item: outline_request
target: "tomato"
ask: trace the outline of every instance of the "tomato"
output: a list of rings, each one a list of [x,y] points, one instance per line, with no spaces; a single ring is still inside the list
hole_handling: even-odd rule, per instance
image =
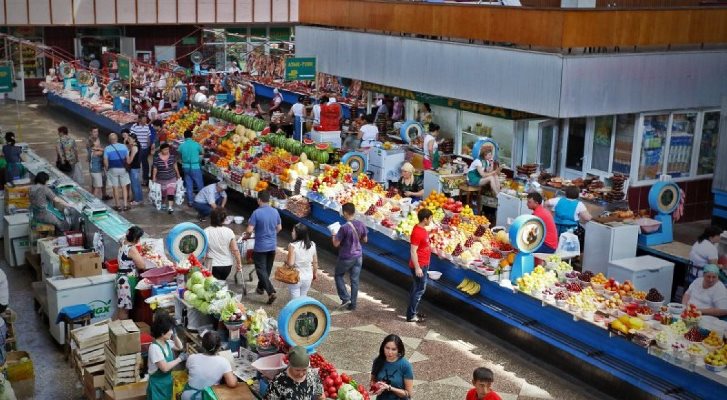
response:
[[[336,385],[340,387],[343,384],[342,379],[339,375],[332,379],[334,379]]]
[[[359,384],[357,388],[357,392],[358,391],[363,394],[364,393],[366,392],[365,387],[361,384]]]
[[[338,375],[335,371],[331,373],[331,377],[335,380],[338,376]]]
[[[342,375],[341,373],[341,378],[342,382],[346,383],[350,383],[351,379],[347,374],[343,373]]]
[[[324,382],[324,386],[329,387],[333,386],[335,381],[330,377],[327,377]]]

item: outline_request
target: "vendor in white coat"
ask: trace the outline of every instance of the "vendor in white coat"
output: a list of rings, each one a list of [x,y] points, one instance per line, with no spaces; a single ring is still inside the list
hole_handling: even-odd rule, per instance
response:
[[[716,226],[711,226],[706,228],[693,245],[690,251],[689,256],[691,264],[688,279],[690,281],[702,276],[704,266],[708,264],[718,264],[719,255],[717,245],[720,241],[720,236],[723,230]]]
[[[200,86],[199,90],[194,96],[193,101],[197,103],[206,103],[207,101],[207,95],[208,89],[204,86]]]
[[[703,269],[703,276],[694,280],[684,295],[682,301],[683,305],[694,304],[703,315],[709,315],[721,318],[727,317],[727,288],[720,282],[718,276],[720,268],[713,264],[706,264]]]
[[[358,138],[360,142],[360,147],[365,148],[372,147],[378,139],[379,132],[378,128],[374,123],[374,116],[370,114],[366,116],[366,124],[362,126],[359,130],[358,134]]]

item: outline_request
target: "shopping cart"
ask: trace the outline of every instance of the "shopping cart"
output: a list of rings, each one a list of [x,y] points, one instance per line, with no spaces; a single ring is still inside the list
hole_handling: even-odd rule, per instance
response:
[[[235,277],[235,284],[242,284],[243,296],[247,296],[247,291],[246,282],[253,282],[253,275],[255,272],[253,257],[253,252],[255,241],[254,236],[246,237],[243,235],[237,242],[241,258],[243,272],[236,272]],[[251,271],[247,275],[247,279],[245,279],[244,271],[246,267],[252,267]]]

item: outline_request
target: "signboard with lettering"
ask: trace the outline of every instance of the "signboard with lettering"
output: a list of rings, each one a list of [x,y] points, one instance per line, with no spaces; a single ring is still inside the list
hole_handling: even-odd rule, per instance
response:
[[[5,65],[0,65],[0,93],[8,93],[13,91],[13,74],[12,67],[9,63]]]
[[[118,71],[120,79],[125,80],[129,80],[131,75],[130,72],[130,64],[128,59],[123,57],[119,57],[118,60]]]
[[[290,58],[286,59],[285,70],[285,81],[296,80],[314,80],[316,76],[316,57],[310,57],[308,58]]]
[[[461,100],[444,97],[403,89],[385,86],[367,82],[362,82],[362,89],[373,92],[413,100],[419,102],[451,108],[490,116],[498,118],[515,120],[524,119],[537,118],[537,115],[525,112],[487,105]]]

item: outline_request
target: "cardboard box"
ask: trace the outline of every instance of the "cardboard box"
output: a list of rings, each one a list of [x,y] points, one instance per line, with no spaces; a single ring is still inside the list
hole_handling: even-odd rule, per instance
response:
[[[147,381],[144,382],[139,382],[127,385],[117,386],[112,389],[109,389],[104,392],[104,400],[146,400]]]
[[[99,254],[95,252],[74,254],[68,256],[71,276],[78,278],[79,277],[83,277],[101,275],[102,273],[102,261]]]
[[[35,380],[33,363],[28,353],[24,351],[13,351],[7,353],[6,362],[7,371],[6,369],[7,378],[11,385],[15,393],[16,399],[23,399],[34,398]],[[22,360],[26,358],[28,360]]]
[[[113,353],[118,356],[134,354],[141,352],[140,335],[140,331],[136,324],[131,320],[123,320],[121,321],[112,321],[109,326],[110,340],[110,348]]]
[[[96,400],[101,398],[101,396],[105,382],[104,372],[103,370],[91,372],[88,368],[84,368],[83,378],[86,396],[90,400]]]
[[[137,322],[136,323],[137,327],[139,328],[140,332],[144,333],[151,334],[150,327],[149,325],[144,322],[139,322],[141,321]]]

